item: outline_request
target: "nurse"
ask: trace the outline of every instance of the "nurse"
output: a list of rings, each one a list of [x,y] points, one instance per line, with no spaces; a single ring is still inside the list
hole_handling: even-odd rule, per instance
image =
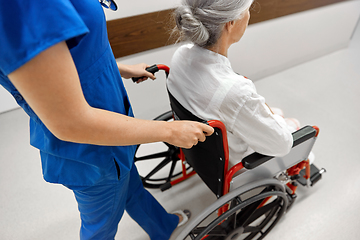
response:
[[[135,144],[163,141],[181,147],[189,148],[213,133],[213,128],[200,123],[183,121],[164,122],[135,119],[120,74],[129,77],[155,77],[145,71],[146,64],[130,66],[126,65],[117,65],[107,38],[106,23],[102,7],[98,0],[60,0],[44,1],[22,0],[0,0],[0,84],[13,95],[17,102],[30,117],[30,143],[40,151],[44,179],[48,182],[62,184],[74,192],[81,218],[80,239],[114,239],[119,222],[125,209],[134,220],[147,232],[151,239],[158,240],[168,239],[179,222],[179,216],[167,213],[161,206],[143,187],[133,161]]]

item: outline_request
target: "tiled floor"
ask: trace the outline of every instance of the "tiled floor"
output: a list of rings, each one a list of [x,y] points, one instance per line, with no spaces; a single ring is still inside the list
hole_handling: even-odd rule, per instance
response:
[[[360,200],[360,173],[360,161],[358,151],[360,144],[358,137],[360,117],[359,105],[360,97],[360,26],[358,26],[350,46],[344,49],[261,80],[255,83],[259,92],[265,96],[269,105],[280,107],[284,110],[286,116],[298,118],[302,124],[316,125],[320,127],[320,134],[314,149],[317,165],[326,168],[327,172],[319,183],[310,189],[300,188],[297,201],[290,212],[285,216],[266,238],[270,240],[288,239],[297,240],[336,240],[340,239],[353,240],[359,239],[357,232],[360,226],[360,208],[357,204]],[[0,115],[0,239],[9,240],[78,239],[79,216],[74,198],[71,192],[61,186],[49,184],[43,181],[38,151],[29,146],[28,118],[20,109]],[[196,176],[163,193],[158,190],[149,190],[164,206],[169,211],[185,208],[189,208],[195,216],[203,208],[216,199]],[[149,239],[145,234],[126,214],[120,224],[116,239]],[[177,229],[175,235],[182,229]]]

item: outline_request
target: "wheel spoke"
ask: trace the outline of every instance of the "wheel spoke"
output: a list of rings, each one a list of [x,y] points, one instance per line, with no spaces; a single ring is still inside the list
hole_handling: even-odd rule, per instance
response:
[[[244,228],[244,233],[255,233],[260,232],[262,228],[259,226],[254,227],[252,226],[248,226]]]
[[[165,145],[171,149],[173,148],[176,149],[179,147],[175,147],[175,146],[170,144],[166,142],[163,142]]]
[[[234,218],[232,219],[233,223],[233,229],[235,229],[237,225],[237,218],[236,214],[237,216],[236,211],[233,216],[230,218]],[[234,204],[236,204],[236,205],[241,203],[242,202],[239,196],[237,196],[236,198],[235,196]]]
[[[151,160],[152,159],[166,157],[169,155],[168,151],[164,151],[166,152],[162,152],[148,155],[140,157],[136,158],[138,157],[135,157],[135,161]]]
[[[227,233],[223,227],[220,226],[222,225],[219,225],[217,226],[207,233],[206,235],[211,236],[227,236]],[[206,228],[207,227],[199,227],[197,228],[193,230],[192,229],[192,234],[196,234],[197,235],[203,232]]]
[[[171,167],[167,181],[169,181],[170,182],[172,177],[173,177],[174,170],[176,165],[177,161],[172,161]]]
[[[197,235],[201,233],[205,228],[206,227],[198,227],[194,229],[190,232],[193,234],[196,234]]]
[[[237,226],[245,226],[249,225],[249,221],[256,210],[258,206],[259,206],[262,201],[263,200],[259,200],[251,204],[245,208],[241,210],[242,211],[237,214]]]
[[[253,239],[260,233],[261,236],[259,236],[261,237],[256,239],[263,239],[264,235],[263,237],[264,233],[261,231],[257,231],[259,232],[255,232],[248,235],[244,240],[252,240]]]
[[[195,237],[193,233],[190,233],[189,235],[191,238],[193,240],[195,239]]]
[[[145,177],[144,176],[144,180],[147,180],[156,173],[168,164],[171,160],[170,158],[167,158],[165,159],[159,164]]]
[[[244,224],[243,226],[247,227],[249,225],[260,217],[273,209],[274,209],[274,207],[280,206],[281,200],[282,199],[277,199],[277,200],[270,203],[260,208],[255,210],[255,211],[251,216]]]

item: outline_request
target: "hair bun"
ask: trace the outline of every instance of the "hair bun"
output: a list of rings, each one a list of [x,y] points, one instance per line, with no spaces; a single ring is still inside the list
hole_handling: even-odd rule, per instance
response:
[[[201,47],[207,47],[217,43],[222,34],[224,25],[228,22],[238,19],[242,17],[243,12],[247,11],[253,2],[253,0],[182,0],[182,4],[174,11],[177,29],[183,39],[188,40]]]
[[[208,31],[201,21],[198,20],[189,6],[184,5],[179,7],[178,7],[175,12],[175,18],[178,29],[182,32],[185,38],[191,41],[200,46],[204,46],[206,44],[208,40],[210,35]]]

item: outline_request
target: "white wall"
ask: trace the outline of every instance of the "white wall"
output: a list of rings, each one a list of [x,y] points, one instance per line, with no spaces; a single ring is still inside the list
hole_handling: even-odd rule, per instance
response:
[[[230,50],[229,57],[234,64],[234,70],[244,74],[256,80],[278,72],[288,68],[343,48],[347,46],[360,15],[360,1],[349,1],[311,10],[256,24],[250,26],[239,44],[234,44]]]
[[[173,8],[177,6],[181,1],[181,0],[145,0],[141,0],[123,1],[115,0],[118,6],[118,10],[116,11],[105,10],[105,13],[107,20],[110,20],[132,16],[164,10]]]
[[[360,0],[354,0],[340,3],[263,22],[249,26],[242,40],[238,43],[232,46],[229,52],[229,58],[235,71],[248,77],[253,80],[257,80],[276,73],[291,67],[314,59],[346,47],[348,44],[360,14]],[[140,118],[151,119],[165,111],[170,109],[165,86],[165,79],[164,74],[157,74],[158,78],[155,82],[149,81],[139,84],[134,84],[129,80],[125,80],[125,85],[128,91],[134,110],[136,117]],[[122,63],[133,64],[141,62],[145,62],[149,64],[160,63],[170,65],[171,56],[178,46],[170,46],[118,59]],[[319,71],[326,71],[326,69],[319,69]]]

